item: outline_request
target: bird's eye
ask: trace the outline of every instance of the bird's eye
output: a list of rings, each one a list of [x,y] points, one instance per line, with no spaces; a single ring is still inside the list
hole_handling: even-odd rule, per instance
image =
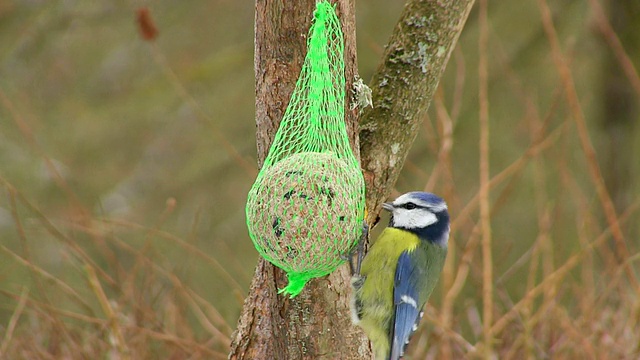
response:
[[[404,205],[405,210],[406,209],[411,210],[416,208],[418,206],[415,204],[410,202]]]

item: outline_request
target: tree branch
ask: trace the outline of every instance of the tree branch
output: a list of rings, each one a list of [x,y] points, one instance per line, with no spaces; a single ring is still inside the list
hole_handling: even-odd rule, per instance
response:
[[[380,205],[390,194],[425,115],[453,49],[475,0],[414,0],[407,3],[383,56],[383,61],[372,79],[371,86],[373,93],[373,108],[367,108],[361,117],[360,132],[361,163],[364,170],[367,187],[367,207],[369,211],[369,221],[373,222],[380,210]]]

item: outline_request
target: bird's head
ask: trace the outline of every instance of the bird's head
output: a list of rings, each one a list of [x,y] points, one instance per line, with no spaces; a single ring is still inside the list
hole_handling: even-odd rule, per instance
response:
[[[392,202],[383,204],[383,208],[391,212],[391,217],[389,226],[396,228],[403,229],[417,234],[420,238],[437,244],[442,246],[446,246],[448,240],[450,223],[446,202],[441,198],[431,193],[415,191],[407,193],[402,195]]]

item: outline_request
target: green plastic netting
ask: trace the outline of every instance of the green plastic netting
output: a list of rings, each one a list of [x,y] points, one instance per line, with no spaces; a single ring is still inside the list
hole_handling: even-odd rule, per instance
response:
[[[250,235],[258,252],[266,259],[287,272],[289,284],[281,291],[293,297],[300,293],[309,279],[329,274],[345,261],[345,257],[357,242],[361,234],[364,215],[365,187],[362,173],[350,146],[344,118],[345,99],[344,48],[343,34],[333,6],[326,1],[317,4],[307,44],[308,49],[304,64],[284,116],[263,166],[249,193],[246,209],[247,223]]]

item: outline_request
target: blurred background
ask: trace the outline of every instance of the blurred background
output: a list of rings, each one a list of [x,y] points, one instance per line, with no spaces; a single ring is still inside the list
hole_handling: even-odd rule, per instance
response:
[[[233,0],[79,1],[2,0],[0,8],[0,359],[24,359],[149,358],[224,358],[258,258],[244,224],[244,203],[256,171],[253,59],[253,2]],[[640,5],[636,0],[489,1],[489,77],[491,212],[496,351],[500,358],[587,356],[593,358],[637,358],[640,344],[640,304],[637,280],[631,275],[639,263],[640,149],[639,113]],[[436,192],[446,197],[454,220],[448,265],[410,352],[414,359],[471,357],[481,337],[482,276],[478,206],[478,11],[473,10],[396,187],[395,194],[420,188]],[[403,0],[358,0],[357,5],[358,56],[360,77],[370,80],[403,6]],[[571,69],[571,79],[561,77],[539,9],[548,5],[562,52]],[[141,35],[135,19],[142,14],[151,28]],[[576,108],[566,96],[567,83],[577,90]],[[596,190],[604,183],[615,212]],[[588,133],[579,133],[582,116]]]

